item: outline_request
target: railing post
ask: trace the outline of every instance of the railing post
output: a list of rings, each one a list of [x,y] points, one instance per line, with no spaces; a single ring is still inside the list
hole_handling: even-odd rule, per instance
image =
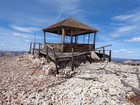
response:
[[[103,46],[103,61],[105,61],[105,48]]]
[[[60,74],[59,73],[57,65],[57,58],[55,53],[55,49],[53,48],[54,57],[56,69],[56,74]]]
[[[31,54],[32,48],[32,42],[30,42],[30,45],[29,54]]]
[[[111,62],[111,49],[109,52],[109,62]]]
[[[91,57],[92,45],[90,45],[90,59]]]
[[[73,72],[74,69],[74,47],[72,47],[72,63],[71,68]]]
[[[41,43],[39,43],[39,55],[40,57],[40,53]]]
[[[34,53],[35,48],[35,44],[34,42],[33,49],[33,55]]]
[[[44,47],[45,46],[46,53],[47,63],[49,63],[48,54],[48,47],[45,43]]]

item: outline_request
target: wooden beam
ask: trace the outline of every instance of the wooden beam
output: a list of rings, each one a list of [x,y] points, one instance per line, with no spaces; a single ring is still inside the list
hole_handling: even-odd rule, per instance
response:
[[[89,45],[90,34],[88,34],[88,43]]]
[[[72,33],[73,35],[73,30],[71,30],[71,45],[73,42],[73,38]]]
[[[96,33],[95,31],[94,36],[93,45],[95,49],[96,39]]]
[[[76,36],[74,38],[75,40],[75,44],[76,42]]]
[[[140,96],[140,89],[134,87],[127,83],[123,80],[121,80],[121,82],[124,86],[129,87],[131,88],[133,92],[139,96]]]
[[[103,48],[103,61],[105,61],[105,48]]]
[[[78,43],[78,36],[76,36],[76,43]]]
[[[39,51],[38,58],[40,56],[41,44],[40,42],[39,44]]]
[[[46,34],[44,30],[44,43],[46,43]]]
[[[61,52],[65,51],[64,50],[65,37],[65,29],[63,27],[62,32],[62,47]]]
[[[107,47],[112,46],[112,44],[108,45],[107,45],[96,48],[96,50],[99,49]]]
[[[111,55],[112,57],[111,53],[111,49],[109,52],[109,62],[111,62]]]
[[[83,44],[85,43],[85,35],[84,33]]]
[[[73,72],[74,69],[74,45],[72,48],[72,63],[71,68]]]
[[[34,42],[33,49],[33,55],[34,53],[35,48],[35,44]]]
[[[30,42],[30,47],[29,52],[31,55],[32,49],[32,42]]]

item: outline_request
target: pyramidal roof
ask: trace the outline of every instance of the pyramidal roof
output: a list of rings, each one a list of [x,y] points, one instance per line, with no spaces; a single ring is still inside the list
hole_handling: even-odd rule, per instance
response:
[[[55,30],[59,28],[60,29],[63,27],[74,29],[79,29],[89,31],[91,31],[88,33],[93,32],[97,32],[98,30],[86,25],[71,18],[67,18],[67,19],[61,21],[48,27],[43,29],[43,31],[48,32],[52,32],[53,34],[53,30]]]

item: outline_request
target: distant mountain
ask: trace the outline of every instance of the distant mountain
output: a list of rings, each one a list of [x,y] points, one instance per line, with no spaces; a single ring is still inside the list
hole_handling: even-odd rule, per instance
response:
[[[1,51],[0,52],[0,57],[3,56],[16,56],[21,55],[29,52],[25,51],[7,51],[3,50]]]
[[[112,58],[112,61],[115,62],[119,63],[127,61],[140,62],[140,59],[132,59],[120,58]]]

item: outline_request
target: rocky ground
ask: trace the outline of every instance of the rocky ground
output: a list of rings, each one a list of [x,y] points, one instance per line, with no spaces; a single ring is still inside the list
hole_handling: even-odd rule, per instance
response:
[[[130,88],[124,86],[120,81],[123,80],[133,86],[139,88],[138,74],[136,76],[136,72],[140,70],[140,66],[136,66],[120,64],[103,62],[105,63],[91,63],[93,64],[85,63],[81,63],[79,67],[77,67],[72,73],[70,67],[65,68],[60,70],[60,75],[54,75],[55,65],[52,63],[47,64],[45,59],[43,58],[40,59],[32,57],[32,55],[22,55],[24,56],[12,57],[0,57],[0,105],[134,105],[131,101],[135,101],[135,105],[140,105],[138,102],[140,98],[134,94]]]

